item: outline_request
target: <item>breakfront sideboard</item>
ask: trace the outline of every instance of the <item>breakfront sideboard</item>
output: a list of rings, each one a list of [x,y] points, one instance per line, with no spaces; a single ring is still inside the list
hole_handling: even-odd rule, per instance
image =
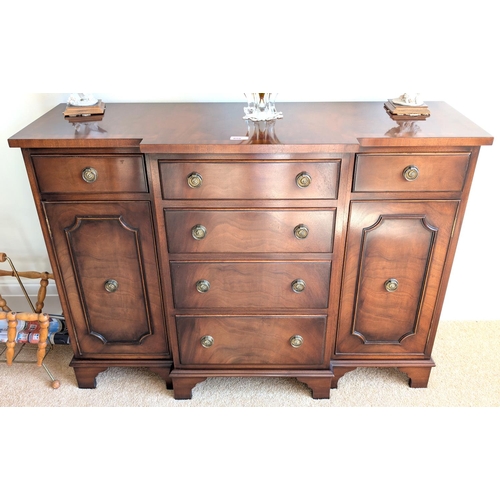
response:
[[[295,377],[309,386],[314,398],[328,398],[343,374],[358,367],[396,367],[408,375],[411,387],[426,387],[433,364],[431,353],[480,146],[492,144],[494,138],[443,102],[428,102],[431,114],[427,119],[393,118],[380,102],[278,103],[284,118],[270,122],[243,121],[243,103],[108,103],[103,117],[64,119],[62,103],[8,140],[11,147],[21,148],[75,355],[71,363],[80,388],[95,388],[97,375],[109,367],[147,367],[162,376],[177,399],[191,398],[194,385],[212,376],[254,376]]]

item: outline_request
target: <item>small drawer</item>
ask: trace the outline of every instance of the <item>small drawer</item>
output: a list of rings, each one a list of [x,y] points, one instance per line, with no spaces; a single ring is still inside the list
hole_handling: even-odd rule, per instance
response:
[[[169,253],[234,252],[253,253],[281,252],[285,253],[314,252],[332,253],[335,211],[298,211],[294,210],[284,211],[248,210],[165,210],[165,216]]]
[[[320,365],[324,362],[325,348],[326,316],[177,316],[176,321],[180,360],[183,365],[287,365]]]
[[[432,192],[445,191],[454,191],[458,192],[463,189],[470,157],[468,153],[458,154],[409,154],[405,155],[383,154],[357,154],[353,188],[353,192],[395,192],[428,191]]]
[[[172,262],[171,267],[175,308],[181,308],[304,308],[327,308],[328,304],[331,261],[326,261],[312,262]]]
[[[340,161],[320,163],[312,162],[283,162],[277,163],[251,162],[205,163],[207,162],[191,163],[159,161],[163,199],[333,199],[337,198],[337,192]]]
[[[84,194],[107,193],[148,193],[148,186],[143,156],[139,155],[113,156],[115,155],[91,156],[84,155],[78,156],[64,155],[34,155],[32,158],[40,192],[44,194],[68,194],[79,193]]]

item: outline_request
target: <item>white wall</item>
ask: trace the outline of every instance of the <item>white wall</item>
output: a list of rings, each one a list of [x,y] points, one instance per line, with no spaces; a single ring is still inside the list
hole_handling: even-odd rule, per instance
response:
[[[381,100],[414,90],[421,92],[426,100],[445,100],[494,136],[499,137],[498,64],[499,33],[489,0],[481,0],[465,5],[425,0],[411,5],[393,1],[359,2],[310,1],[293,12],[289,2],[252,2],[239,6],[235,2],[213,1],[199,5],[188,2],[160,10],[150,1],[141,2],[141,11],[113,10],[102,3],[85,2],[85,12],[91,13],[97,30],[68,29],[70,12],[65,2],[40,23],[48,4],[32,7],[37,10],[26,20],[21,7],[7,6],[11,29],[0,34],[3,48],[21,39],[30,48],[23,51],[6,50],[0,64],[6,78],[0,78],[3,96],[0,118],[0,251],[6,252],[20,268],[45,269],[49,265],[19,150],[8,149],[7,138],[76,91],[92,92],[106,102],[149,101],[243,101],[243,90],[261,88],[279,90],[278,101]],[[482,149],[443,313],[443,319],[500,319],[499,297],[498,238],[495,203],[500,182],[498,144]],[[31,93],[35,90],[66,90],[62,93]]]

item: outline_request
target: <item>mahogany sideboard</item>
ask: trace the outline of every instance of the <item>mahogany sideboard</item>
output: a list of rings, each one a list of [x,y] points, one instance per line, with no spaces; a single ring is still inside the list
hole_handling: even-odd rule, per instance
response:
[[[433,364],[431,352],[480,147],[494,143],[492,137],[444,102],[428,102],[431,114],[427,119],[393,118],[380,102],[279,103],[284,119],[257,123],[243,120],[243,103],[109,103],[102,118],[64,119],[62,103],[8,140],[11,147],[21,148],[74,352],[72,364],[80,388],[95,388],[97,375],[109,367],[147,367],[160,375],[178,399],[190,398],[195,384],[213,376],[256,376],[295,377],[310,387],[314,398],[328,398],[342,376],[357,367],[396,367],[408,375],[411,387],[426,387]]]

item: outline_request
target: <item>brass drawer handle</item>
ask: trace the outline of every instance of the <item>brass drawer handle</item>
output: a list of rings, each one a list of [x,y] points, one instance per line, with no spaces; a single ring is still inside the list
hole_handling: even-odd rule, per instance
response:
[[[117,281],[113,279],[110,279],[105,282],[104,287],[107,292],[112,293],[116,292],[119,286]]]
[[[201,175],[196,172],[190,173],[187,179],[188,186],[191,188],[198,188],[202,186],[203,179]]]
[[[97,170],[91,167],[86,167],[82,172],[82,177],[84,181],[88,183],[92,183],[96,181],[98,177],[98,173]]]
[[[308,237],[309,231],[308,227],[302,224],[298,224],[294,229],[294,234],[297,239],[304,239]]]
[[[293,335],[289,340],[290,345],[294,348],[298,348],[302,346],[304,341],[302,337],[299,335]]]
[[[312,182],[312,178],[310,174],[306,172],[302,172],[297,175],[295,180],[296,184],[299,188],[304,188],[308,187],[311,183]]]
[[[199,280],[196,284],[196,288],[199,293],[207,293],[210,289],[210,282],[206,280]]]
[[[419,169],[414,165],[408,165],[403,171],[403,176],[405,180],[410,182],[415,180],[418,178],[419,174]]]
[[[205,348],[209,348],[213,346],[214,342],[214,338],[212,336],[206,335],[208,336],[203,336],[200,340],[201,345]]]
[[[192,237],[196,240],[201,240],[205,238],[207,233],[207,229],[202,225],[199,224],[194,226],[193,227],[191,231]]]
[[[300,293],[304,291],[305,290],[306,284],[304,280],[300,279],[297,279],[293,281],[291,285],[292,289],[295,293]]]
[[[384,285],[387,292],[394,292],[398,289],[399,283],[397,279],[391,278],[386,281]]]

